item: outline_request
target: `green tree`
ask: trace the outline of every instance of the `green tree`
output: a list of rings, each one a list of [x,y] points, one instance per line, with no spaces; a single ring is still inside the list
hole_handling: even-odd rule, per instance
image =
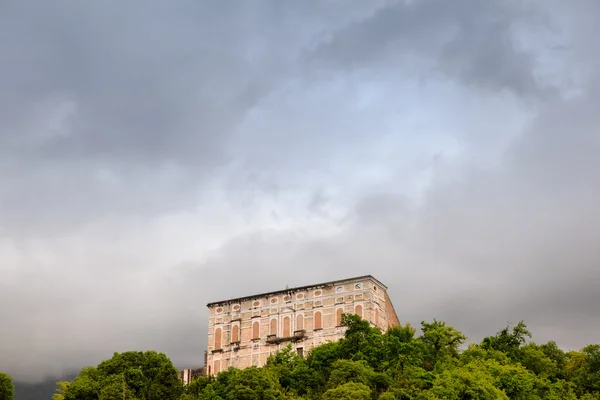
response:
[[[307,360],[309,367],[319,374],[321,384],[325,384],[329,378],[329,374],[333,363],[337,360],[341,358],[340,346],[339,342],[328,342],[312,349],[308,355]]]
[[[442,399],[453,400],[461,400],[465,399],[474,400],[508,400],[509,398],[503,391],[495,386],[493,376],[485,369],[475,364],[469,364],[469,365],[453,368],[443,371],[437,378],[431,391],[433,394]]]
[[[384,392],[377,398],[380,400],[396,400],[396,396],[391,392]]]
[[[300,357],[290,345],[273,354],[262,368],[252,367],[241,370],[230,368],[214,376],[197,378],[185,387],[178,381],[177,372],[166,356],[155,352],[130,352],[118,354],[94,367],[84,368],[73,382],[59,382],[53,400],[121,400],[124,392],[127,400],[322,400],[350,399],[413,400],[600,400],[600,345],[589,345],[578,351],[563,352],[554,341],[540,345],[526,340],[531,337],[523,321],[513,328],[508,327],[461,352],[460,345],[467,339],[461,332],[441,321],[422,322],[422,334],[416,338],[416,330],[409,325],[392,327],[383,333],[355,315],[344,315],[345,335],[340,341],[326,343],[310,350],[306,358]]]
[[[190,399],[196,399],[213,380],[213,378],[208,376],[201,376],[194,379],[184,388],[185,392],[185,396],[186,396]],[[186,400],[188,399],[183,399]]]
[[[360,383],[350,382],[337,387],[326,391],[323,396],[323,400],[371,400],[371,391],[368,386]]]
[[[339,358],[358,360],[365,360],[371,367],[376,368],[381,366],[383,345],[383,336],[379,328],[372,327],[368,321],[361,319],[357,314],[342,314],[342,326],[347,327],[344,338],[339,341]]]
[[[334,362],[328,383],[328,388],[335,388],[350,382],[359,383],[369,386],[374,376],[374,370],[363,360],[358,361],[342,360],[344,359]]]
[[[570,380],[576,384],[576,391],[578,395],[582,396],[587,393],[596,395],[600,393],[600,345],[588,345],[578,352],[569,352],[567,355],[566,373]]]
[[[494,336],[484,338],[481,345],[485,349],[491,349],[503,352],[514,361],[520,361],[520,349],[532,335],[528,330],[526,325],[522,320],[518,324],[513,327],[511,332],[508,326],[504,328]]]
[[[56,393],[52,395],[52,400],[64,400],[65,396],[65,394],[70,384],[70,382],[62,381],[60,381],[56,383]]]
[[[87,367],[82,369],[76,378],[68,386],[64,392],[64,400],[97,400],[100,396],[101,383],[100,382],[100,376],[95,367]]]
[[[403,374],[409,366],[423,365],[423,349],[422,342],[415,339],[415,335],[416,329],[409,324],[402,326],[395,326],[389,329],[383,338],[383,356],[388,367],[396,370]]]
[[[0,372],[0,400],[14,400],[14,385],[10,376],[6,373]]]
[[[544,347],[538,345],[534,343],[528,343],[520,348],[520,363],[537,375],[554,381],[564,374],[564,365],[561,371],[561,365],[548,357],[544,351]]]
[[[431,323],[421,322],[423,335],[420,338],[424,346],[425,369],[432,370],[438,362],[444,361],[450,358],[454,358],[458,357],[459,351],[459,347],[466,339],[467,337],[453,327],[448,325],[444,322],[435,320]]]
[[[138,352],[131,351],[123,353],[114,353],[113,357],[100,363],[97,367],[87,367],[83,369],[73,382],[68,385],[64,391],[64,400],[122,400],[124,392],[127,399],[152,400],[178,400],[183,392],[183,386],[178,377],[178,372],[166,355],[154,351]]]

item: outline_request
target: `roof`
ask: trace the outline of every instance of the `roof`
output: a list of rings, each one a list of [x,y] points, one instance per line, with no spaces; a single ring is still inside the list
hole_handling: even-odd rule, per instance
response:
[[[356,277],[333,281],[326,282],[291,288],[275,291],[258,294],[225,300],[217,301],[206,304],[208,308],[209,307],[226,303],[236,302],[240,302],[246,300],[250,300],[271,295],[275,295],[284,294],[297,291],[304,290],[326,286],[345,283],[358,280],[366,279],[370,279],[374,281],[380,285],[387,290],[387,286],[375,278],[371,275],[365,275]]]

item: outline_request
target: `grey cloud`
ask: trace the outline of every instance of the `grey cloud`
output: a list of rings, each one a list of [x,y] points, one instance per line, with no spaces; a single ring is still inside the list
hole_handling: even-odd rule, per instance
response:
[[[244,294],[250,289],[244,284],[257,276],[266,281],[252,285],[255,292],[283,287],[292,279],[297,285],[366,273],[372,273],[389,285],[401,320],[418,324],[421,320],[444,319],[454,324],[476,341],[509,323],[515,323],[522,319],[529,323],[537,341],[556,340],[565,348],[578,348],[594,340],[598,322],[596,306],[600,300],[599,274],[597,266],[600,261],[596,240],[600,222],[596,200],[600,194],[600,177],[591,164],[600,147],[595,130],[598,118],[593,112],[599,99],[592,95],[571,101],[562,101],[543,108],[537,119],[507,152],[502,168],[497,170],[479,170],[446,164],[443,169],[459,168],[460,174],[442,175],[433,182],[423,203],[416,206],[402,196],[383,194],[367,195],[357,206],[342,233],[325,239],[308,239],[293,235],[272,237],[258,234],[221,249],[221,260],[198,267],[198,271],[216,271],[206,279],[225,273],[233,281],[221,284],[215,297],[225,298]]]
[[[299,7],[292,2],[230,7],[217,2],[198,4],[187,2],[167,7],[160,2],[105,2],[96,5],[65,1],[62,8],[34,2],[6,2],[1,17],[2,73],[0,77],[0,172],[0,227],[25,234],[35,231],[68,231],[108,215],[131,213],[149,216],[195,205],[196,191],[231,163],[247,156],[231,149],[241,139],[236,131],[249,112],[278,87],[296,74],[297,53],[324,26],[337,26],[364,14],[381,2],[367,5],[357,2],[344,8],[344,13],[331,12],[340,7],[334,3],[313,2],[309,7]],[[259,145],[264,138],[256,137],[248,140]]]
[[[524,23],[531,29],[539,30],[547,28],[537,17],[543,9],[530,10],[517,2],[463,0],[450,2],[435,0],[395,1],[361,21],[357,21],[338,31],[330,33],[329,38],[306,54],[311,63],[348,71],[359,69],[386,71],[393,75],[411,73],[416,77],[422,76],[433,77],[439,72],[464,84],[491,91],[509,90],[520,96],[535,97],[551,95],[553,91],[550,82],[539,82],[535,75],[536,63],[535,56],[518,42],[514,26]]]
[[[161,2],[149,1],[121,3],[112,1],[95,4],[65,1],[62,7],[42,2],[6,2],[0,17],[2,57],[0,96],[0,226],[13,231],[64,231],[113,213],[137,213],[148,216],[194,205],[194,191],[219,168],[228,165],[235,156],[228,147],[237,126],[244,120],[246,113],[283,81],[293,75],[295,55],[314,27],[329,22],[312,15],[311,10],[268,5],[228,7],[215,1],[198,5],[190,1],[167,7]],[[286,23],[294,18],[308,23],[300,29],[290,29]],[[361,7],[353,6],[349,15],[361,12]]]
[[[315,190],[307,207],[307,208],[311,213],[319,217],[327,217],[328,215],[327,211],[324,209],[329,201],[328,197],[322,188]]]
[[[254,292],[282,287],[293,279],[297,285],[371,272],[388,284],[402,321],[417,324],[422,320],[443,319],[455,325],[476,341],[510,323],[515,323],[522,319],[528,323],[536,341],[556,340],[565,348],[579,348],[594,341],[599,322],[596,307],[600,299],[599,274],[597,266],[600,262],[596,239],[600,223],[596,198],[600,197],[600,177],[594,155],[600,151],[600,143],[596,131],[598,98],[593,86],[586,94],[572,100],[557,100],[540,107],[538,115],[514,141],[505,153],[501,168],[481,169],[448,162],[442,164],[422,203],[414,204],[404,197],[388,193],[367,195],[356,206],[342,232],[329,238],[303,238],[295,235],[271,237],[258,234],[221,249],[221,260],[198,267],[198,271],[219,271],[237,279],[220,286],[217,297],[226,298],[243,294],[247,291],[245,283],[257,275],[267,281],[253,285]]]

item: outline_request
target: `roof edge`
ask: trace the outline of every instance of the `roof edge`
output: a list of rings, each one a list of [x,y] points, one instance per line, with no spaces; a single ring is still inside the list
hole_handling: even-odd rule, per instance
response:
[[[373,276],[371,275],[364,275],[360,276],[338,280],[319,283],[296,287],[280,290],[251,295],[225,300],[211,302],[206,305],[208,307],[247,300],[251,300],[257,298],[264,297],[269,295],[273,295],[284,294],[290,292],[309,289],[314,288],[349,282],[361,279],[371,279],[383,287],[387,292],[387,286]]]

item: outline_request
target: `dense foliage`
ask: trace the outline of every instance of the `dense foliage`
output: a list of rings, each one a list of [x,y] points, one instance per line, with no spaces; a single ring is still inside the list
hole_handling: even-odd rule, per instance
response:
[[[0,400],[14,400],[14,386],[11,378],[7,373],[0,372]]]
[[[415,329],[408,325],[394,327],[383,333],[355,315],[345,315],[343,324],[348,328],[344,339],[319,346],[311,351],[306,358],[300,357],[289,347],[273,355],[263,368],[230,369],[212,377],[200,377],[184,388],[176,384],[176,372],[166,357],[153,353],[131,353],[119,354],[95,368],[84,369],[74,382],[63,384],[64,400],[115,400],[123,398],[123,384],[128,399],[233,400],[312,399],[335,400],[403,399],[428,400],[436,399],[465,400],[511,399],[518,400],[600,400],[600,345],[590,345],[579,351],[564,352],[553,342],[539,345],[528,341],[531,336],[523,322],[505,329],[461,351],[466,337],[456,329],[436,320],[422,324],[422,334],[417,338]],[[139,360],[154,360],[150,367]]]
[[[131,400],[179,400],[183,392],[183,387],[178,378],[178,373],[170,360],[164,354],[153,351],[135,352],[115,353],[111,359],[102,362],[96,367],[85,367],[72,382],[57,382],[57,393],[53,396],[53,400],[121,400],[125,398]]]

